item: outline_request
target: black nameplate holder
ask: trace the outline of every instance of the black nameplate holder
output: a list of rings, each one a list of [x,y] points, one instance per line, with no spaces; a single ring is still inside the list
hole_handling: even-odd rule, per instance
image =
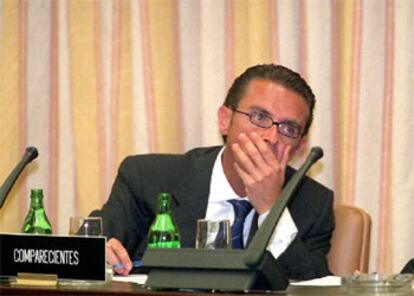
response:
[[[85,237],[81,236],[32,235],[24,234],[0,233],[0,277],[17,277],[19,273],[42,274],[49,274],[56,275],[60,281],[72,280],[95,281],[106,281],[106,238],[94,236]]]

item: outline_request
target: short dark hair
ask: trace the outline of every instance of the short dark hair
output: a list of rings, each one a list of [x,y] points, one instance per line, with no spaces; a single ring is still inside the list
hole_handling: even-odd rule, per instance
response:
[[[281,65],[269,64],[261,64],[249,68],[243,73],[235,79],[227,94],[223,105],[233,109],[237,108],[238,104],[245,94],[245,93],[250,82],[254,80],[269,80],[299,94],[299,95],[303,97],[309,108],[309,118],[304,128],[303,135],[307,133],[313,120],[313,113],[315,102],[315,97],[310,87],[302,77],[297,73]]]

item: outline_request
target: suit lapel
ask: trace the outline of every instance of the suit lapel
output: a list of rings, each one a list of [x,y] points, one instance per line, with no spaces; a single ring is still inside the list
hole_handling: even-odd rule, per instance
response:
[[[181,181],[172,191],[173,196],[177,202],[176,207],[174,210],[174,215],[180,231],[182,247],[194,247],[195,243],[196,227],[196,221],[205,217],[207,208],[211,177],[213,166],[220,148],[218,147],[193,158],[191,167],[188,171],[187,174],[183,175]]]

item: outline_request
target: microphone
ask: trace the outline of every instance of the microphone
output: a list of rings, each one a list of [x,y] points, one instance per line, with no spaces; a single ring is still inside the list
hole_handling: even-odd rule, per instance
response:
[[[319,147],[313,147],[310,152],[305,161],[295,174],[292,177],[284,188],[279,198],[260,227],[260,231],[257,231],[249,245],[249,246],[246,250],[244,262],[249,266],[255,266],[263,256],[274,229],[283,213],[290,199],[294,194],[305,174],[313,164],[323,156],[323,150]]]
[[[247,248],[243,250],[228,250],[224,249],[210,250],[185,248],[181,249],[147,249],[142,259],[142,269],[148,272],[147,287],[158,288],[215,290],[226,291],[285,290],[289,283],[285,273],[279,264],[266,248],[274,229],[289,201],[299,186],[301,181],[312,164],[324,155],[321,148],[313,147],[304,163],[290,179],[283,189],[281,194]]]
[[[2,208],[3,204],[9,193],[12,187],[23,170],[26,166],[28,164],[34,159],[38,156],[38,150],[34,147],[27,147],[23,156],[21,160],[14,169],[9,176],[4,182],[2,186],[0,188],[0,208]]]

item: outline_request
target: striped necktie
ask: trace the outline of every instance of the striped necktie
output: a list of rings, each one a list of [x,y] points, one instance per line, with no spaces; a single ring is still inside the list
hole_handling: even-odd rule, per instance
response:
[[[242,249],[243,247],[243,227],[245,218],[252,208],[252,205],[247,200],[231,199],[233,200],[228,200],[232,205],[234,209],[235,217],[232,227],[232,245],[233,249]]]

